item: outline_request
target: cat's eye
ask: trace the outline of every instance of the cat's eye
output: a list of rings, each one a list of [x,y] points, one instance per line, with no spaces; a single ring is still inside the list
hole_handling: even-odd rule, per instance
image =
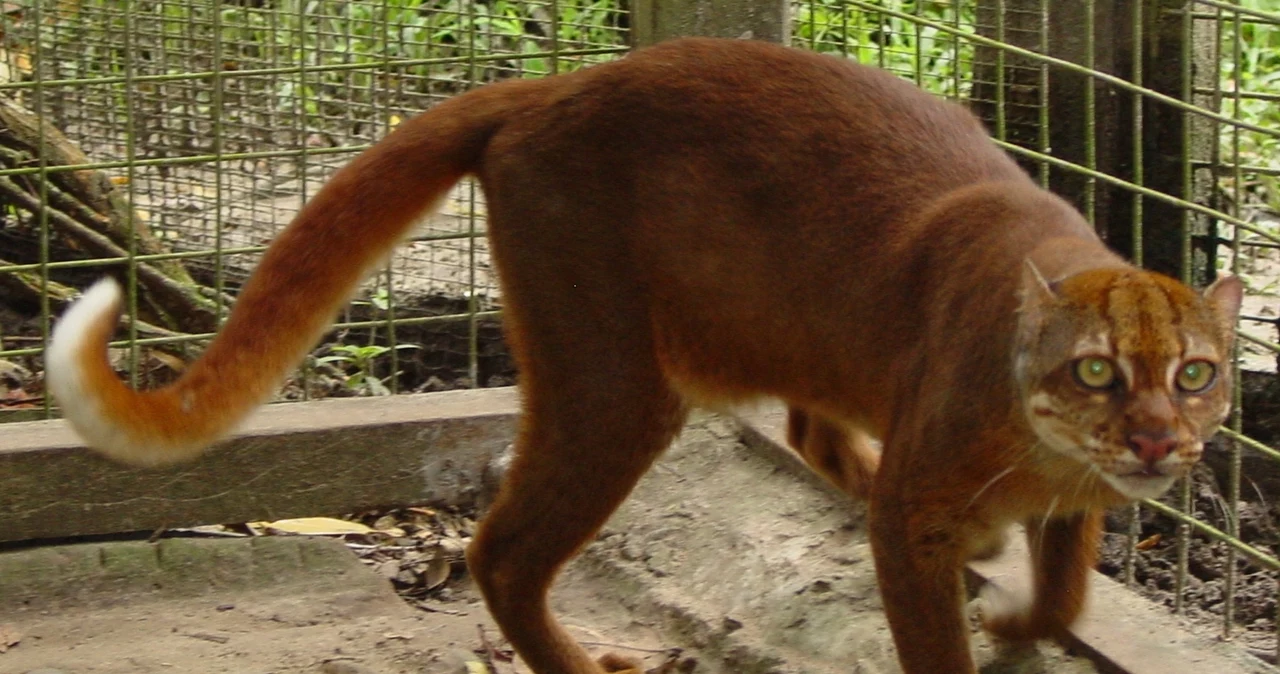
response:
[[[1205,390],[1212,384],[1215,378],[1216,370],[1214,365],[1206,361],[1196,360],[1184,364],[1179,370],[1176,377],[1176,382],[1179,389],[1186,392],[1193,393]]]
[[[1116,382],[1116,372],[1114,364],[1108,359],[1100,357],[1086,357],[1077,361],[1074,369],[1077,380],[1085,387],[1095,389],[1108,389]]]

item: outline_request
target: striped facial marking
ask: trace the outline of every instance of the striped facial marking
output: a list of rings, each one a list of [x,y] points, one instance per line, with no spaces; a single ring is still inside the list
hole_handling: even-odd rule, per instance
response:
[[[1134,499],[1159,496],[1200,459],[1205,440],[1214,433],[1230,408],[1229,334],[1225,334],[1222,310],[1213,301],[1166,277],[1137,269],[1091,269],[1053,284],[1031,311],[1024,306],[1016,364],[1027,422],[1047,447],[1096,467],[1103,479],[1122,495]]]

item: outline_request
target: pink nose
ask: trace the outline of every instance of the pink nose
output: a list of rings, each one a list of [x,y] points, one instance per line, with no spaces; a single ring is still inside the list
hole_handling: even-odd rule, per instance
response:
[[[1163,433],[1156,435],[1140,432],[1135,432],[1129,436],[1128,445],[1135,455],[1148,466],[1152,466],[1167,456],[1177,446],[1177,438],[1171,433]]]

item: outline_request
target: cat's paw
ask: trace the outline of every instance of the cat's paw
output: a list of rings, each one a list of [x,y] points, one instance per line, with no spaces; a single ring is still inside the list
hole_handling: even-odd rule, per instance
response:
[[[645,674],[641,664],[633,660],[611,653],[606,653],[597,660],[598,664],[602,667],[604,671],[610,674]]]
[[[1041,632],[1033,615],[1033,599],[1029,594],[1012,591],[989,582],[981,588],[977,608],[984,630],[1001,640],[1014,643],[1031,641],[1049,636]]]

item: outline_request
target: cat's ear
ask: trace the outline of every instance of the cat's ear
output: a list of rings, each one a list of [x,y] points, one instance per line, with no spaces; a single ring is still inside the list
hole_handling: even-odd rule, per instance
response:
[[[1243,294],[1243,288],[1242,283],[1238,276],[1230,275],[1223,275],[1204,290],[1204,296],[1217,315],[1220,327],[1229,344],[1234,338],[1235,328],[1242,302]]]
[[[1024,261],[1019,288],[1019,334],[1025,340],[1032,340],[1039,331],[1047,309],[1058,301],[1058,295],[1034,263],[1029,258]]]
[[[1031,259],[1027,258],[1023,264],[1020,288],[1020,311],[1024,313],[1038,310],[1046,305],[1057,301],[1058,295]]]

